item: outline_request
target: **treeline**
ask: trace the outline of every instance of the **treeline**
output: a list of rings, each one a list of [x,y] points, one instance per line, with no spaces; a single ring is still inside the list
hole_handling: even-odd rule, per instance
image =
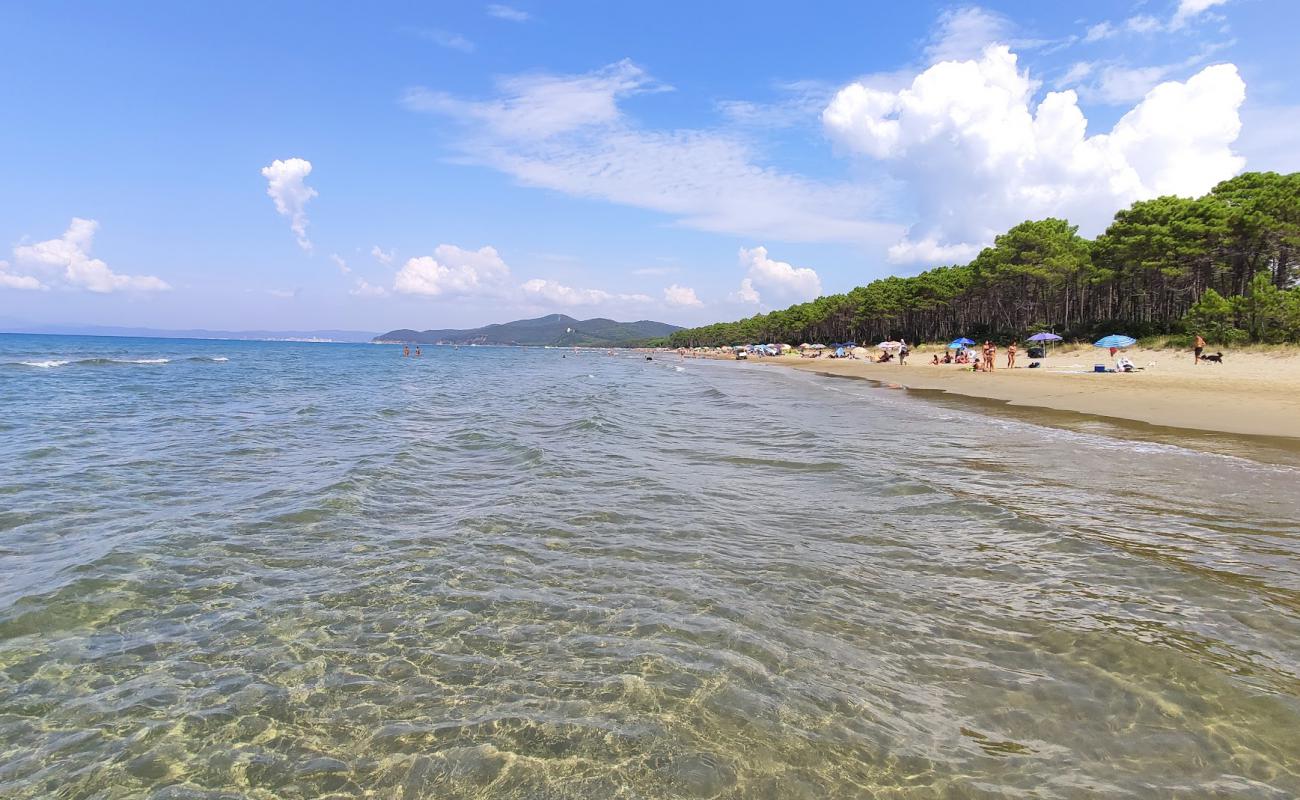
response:
[[[937,267],[910,278],[888,277],[855,289],[742,320],[677,331],[667,339],[670,346],[711,346],[761,342],[875,341],[902,337],[914,342],[945,341],[957,336],[1006,339],[1045,329],[1071,339],[1087,339],[1115,331],[1135,336],[1200,333],[1213,342],[1300,341],[1300,288],[1294,287],[1300,270],[1300,174],[1268,173],[1247,173],[1223,182],[1201,198],[1162,197],[1137,203],[1117,213],[1110,227],[1094,240],[1084,239],[1068,221],[1052,218],[1021,223],[999,237],[968,264]]]

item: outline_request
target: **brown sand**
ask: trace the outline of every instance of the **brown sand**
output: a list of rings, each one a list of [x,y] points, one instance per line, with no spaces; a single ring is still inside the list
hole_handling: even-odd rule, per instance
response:
[[[914,351],[906,365],[872,363],[850,359],[802,359],[797,356],[762,359],[752,363],[777,364],[828,374],[858,377],[911,388],[940,390],[957,395],[1006,401],[1011,405],[1048,408],[1180,428],[1226,433],[1300,438],[1300,351],[1225,352],[1223,364],[1194,363],[1190,352],[1132,349],[1125,352],[1141,370],[1137,373],[1091,373],[1094,364],[1115,365],[1107,352],[1093,348],[1059,349],[1041,361],[1041,369],[1024,368],[1030,361],[1021,350],[1016,370],[1005,370],[1005,350],[1000,349],[995,373],[972,373],[968,367],[929,364],[933,350]]]

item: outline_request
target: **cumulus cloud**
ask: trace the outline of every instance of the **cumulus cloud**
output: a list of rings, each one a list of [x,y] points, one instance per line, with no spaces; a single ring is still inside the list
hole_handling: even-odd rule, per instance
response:
[[[696,294],[693,288],[680,286],[676,284],[673,284],[663,290],[664,298],[669,305],[683,307],[702,306],[703,304]]]
[[[510,269],[493,247],[485,246],[476,251],[466,250],[454,245],[440,244],[432,255],[410,258],[395,276],[394,288],[398,293],[431,296],[456,295],[478,295],[498,293],[504,289],[510,277]]]
[[[742,280],[739,288],[735,294],[731,295],[731,299],[738,302],[758,305],[761,301],[761,297],[755,288],[751,278],[746,277]]]
[[[33,276],[14,274],[8,271],[10,264],[4,260],[0,260],[0,288],[5,288],[25,290],[36,290],[48,288]]]
[[[819,277],[813,269],[804,267],[795,267],[788,263],[770,259],[766,247],[759,246],[752,248],[739,248],[739,265],[747,271],[736,297],[743,302],[760,302],[759,289],[783,301],[806,301],[821,295],[822,289]]]
[[[507,5],[497,4],[491,4],[487,6],[487,12],[490,16],[507,21],[522,23],[531,20],[531,15],[527,12]]]
[[[568,286],[554,280],[540,279],[532,279],[522,284],[520,289],[526,301],[535,303],[539,301],[568,307],[607,304],[612,302],[633,303],[650,303],[652,298],[642,294],[624,294],[612,293],[599,289],[579,288]]]
[[[374,245],[371,250],[371,255],[378,261],[383,264],[388,265],[392,263],[395,255],[394,250],[385,251],[378,245]]]
[[[881,242],[897,235],[899,228],[867,219],[874,197],[865,185],[819,182],[764,166],[752,146],[737,133],[686,129],[648,129],[637,126],[621,111],[620,100],[667,89],[637,65],[625,60],[590,73],[571,75],[531,74],[500,79],[494,99],[469,101],[437,90],[413,89],[402,99],[408,109],[442,115],[460,124],[465,132],[458,145],[467,161],[499,170],[522,184],[652,210],[676,217],[683,225],[707,231],[770,236],[789,241]]]
[[[94,236],[99,226],[98,221],[74,217],[68,228],[61,237],[32,244],[15,246],[13,250],[15,265],[28,273],[34,272],[44,275],[48,281],[63,288],[82,289],[98,293],[107,293],[119,291],[163,291],[172,288],[158,277],[125,275],[113,272],[104,261],[90,256]],[[44,284],[34,274],[18,275],[8,272],[7,268],[0,272],[0,284],[12,288],[43,288]]]
[[[347,263],[346,260],[336,253],[331,253],[330,258],[344,275],[351,272],[351,269]]]
[[[305,180],[312,170],[312,162],[299,158],[292,158],[284,160],[276,160],[260,170],[268,182],[267,193],[273,200],[278,214],[290,218],[290,226],[303,250],[310,252],[313,246],[305,233],[309,223],[305,208],[307,203],[318,194],[314,189],[306,185]]]
[[[906,89],[890,93],[857,82],[842,89],[822,113],[826,133],[845,150],[882,161],[914,192],[922,221],[892,252],[897,260],[917,260],[926,255],[951,256],[989,242],[996,233],[1021,220],[1051,215],[1068,217],[1090,235],[1102,229],[1117,209],[1137,200],[1164,194],[1196,195],[1238,172],[1245,163],[1231,148],[1241,129],[1238,113],[1246,88],[1233,64],[1206,67],[1185,82],[1165,82],[1153,88],[1106,133],[1087,136],[1087,123],[1074,91],[1050,92],[1034,107],[1030,106],[1036,87],[1007,46],[990,46],[978,60],[940,62],[919,74]]]

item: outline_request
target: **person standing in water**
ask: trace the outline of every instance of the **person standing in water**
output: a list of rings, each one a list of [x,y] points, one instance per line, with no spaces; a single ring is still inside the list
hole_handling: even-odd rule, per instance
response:
[[[421,348],[417,345],[414,353],[415,357],[420,357],[422,354]]]
[[[403,347],[402,357],[410,357],[410,349],[409,345],[404,344]]]

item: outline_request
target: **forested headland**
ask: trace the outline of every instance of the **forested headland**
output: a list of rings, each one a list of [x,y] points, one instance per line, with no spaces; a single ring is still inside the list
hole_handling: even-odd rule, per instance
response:
[[[1300,174],[1246,173],[1221,183],[1203,197],[1192,199],[1170,196],[1141,201],[1117,213],[1105,232],[1092,241],[1080,236],[1068,221],[1054,218],[1023,222],[1000,236],[968,264],[936,267],[913,277],[889,277],[837,294],[745,319],[677,331],[666,340],[672,347],[729,345],[760,342],[874,341],[902,337],[914,342],[946,341],[958,336],[1007,340],[1038,331],[1052,331],[1068,339],[1088,339],[1114,331],[1138,337],[1200,334],[1214,344],[1300,342]]]

